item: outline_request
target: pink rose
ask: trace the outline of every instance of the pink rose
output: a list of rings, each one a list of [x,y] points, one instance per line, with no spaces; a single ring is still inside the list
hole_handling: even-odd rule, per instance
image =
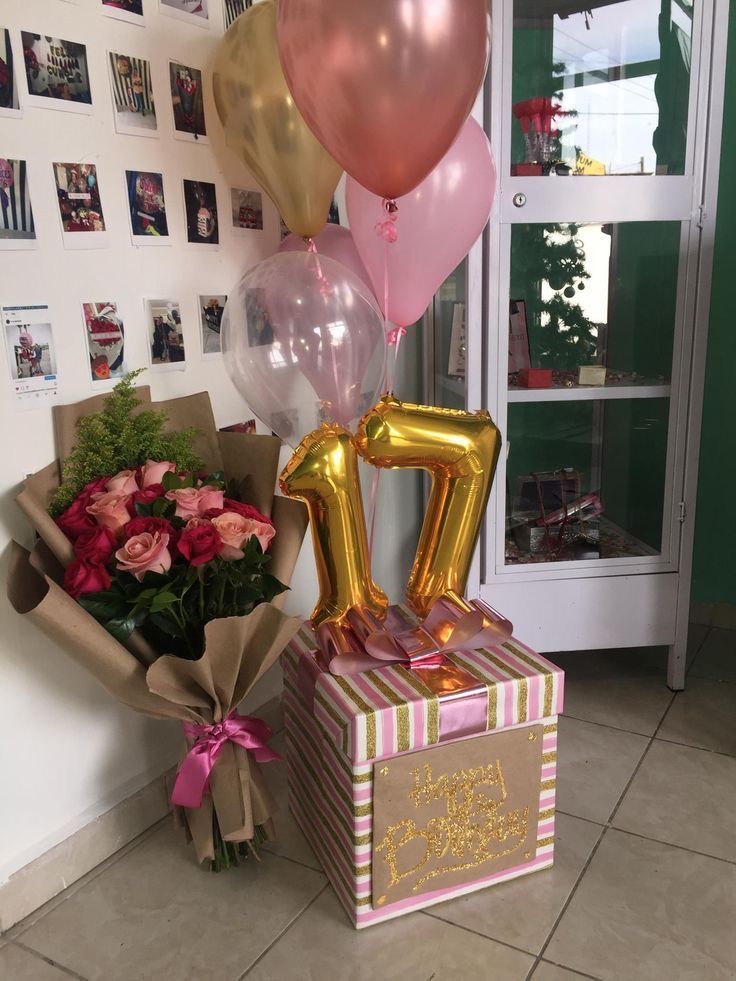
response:
[[[171,568],[171,556],[168,548],[169,534],[155,531],[153,533],[145,532],[128,539],[122,547],[116,551],[115,556],[118,570],[129,572],[141,581],[146,572],[164,573]]]
[[[64,589],[71,596],[75,598],[90,593],[94,593],[109,589],[111,584],[109,574],[103,565],[88,563],[81,559],[75,559],[66,567],[64,575]]]
[[[139,490],[133,494],[128,508],[135,514],[135,504],[140,503],[146,505],[150,504],[154,501],[164,496],[165,492],[162,484],[150,484],[145,489]]]
[[[175,472],[176,468],[174,463],[170,461],[156,461],[148,459],[143,467],[141,471],[141,487],[144,489],[153,484],[160,484],[163,479],[163,475],[168,472]]]
[[[111,493],[130,495],[136,493],[139,489],[136,477],[136,470],[124,470],[108,480],[106,484],[106,490]]]
[[[213,525],[222,539],[224,546],[220,556],[224,559],[229,560],[243,559],[244,553],[241,546],[252,536],[257,537],[264,553],[275,533],[275,529],[271,525],[248,518],[238,512],[226,512],[211,519]]]
[[[127,506],[131,495],[114,492],[105,492],[92,494],[91,502],[86,509],[88,514],[90,514],[97,524],[110,529],[116,535],[130,519]]]
[[[177,488],[166,493],[165,498],[176,502],[176,516],[186,520],[193,517],[201,517],[207,509],[221,507],[224,495],[223,491],[207,485],[200,488]]]
[[[202,527],[211,524],[210,520],[205,517],[194,516],[188,520],[185,527],[188,528]]]

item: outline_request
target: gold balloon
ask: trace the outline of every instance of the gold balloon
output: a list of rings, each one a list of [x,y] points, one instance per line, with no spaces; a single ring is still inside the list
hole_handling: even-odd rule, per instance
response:
[[[280,476],[280,487],[285,496],[300,498],[307,504],[316,561],[320,595],[312,615],[312,622],[315,627],[328,622],[341,624],[354,607],[362,608],[383,619],[387,609],[387,597],[372,580],[362,499],[358,475],[357,454],[349,432],[341,426],[323,424],[319,429],[307,434],[296,449]]]
[[[354,441],[365,461],[375,466],[392,468],[403,467],[427,469],[432,477],[432,486],[414,563],[407,588],[407,600],[419,615],[426,616],[436,600],[449,591],[461,597],[464,592],[473,551],[487,503],[501,445],[500,434],[486,411],[470,412],[402,403],[392,396],[386,396],[361,419]]]
[[[227,143],[233,148],[271,198],[291,231],[303,237],[315,236],[325,225],[329,209],[342,169],[322,147],[301,116],[288,89],[279,58],[276,30],[277,0],[263,0],[243,13],[227,31],[216,53],[213,72],[213,85],[216,108],[225,131]]]

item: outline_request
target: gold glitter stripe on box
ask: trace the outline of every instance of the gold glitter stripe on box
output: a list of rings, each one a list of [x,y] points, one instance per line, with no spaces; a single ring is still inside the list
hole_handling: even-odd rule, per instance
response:
[[[396,709],[397,751],[401,752],[410,749],[410,723],[409,708],[405,701],[400,694],[392,689],[379,677],[375,671],[368,671],[365,676]],[[384,755],[393,748],[384,746]]]
[[[505,642],[503,646],[518,658],[533,668],[538,672],[544,674],[544,699],[543,716],[546,717],[552,714],[552,710],[554,687],[554,676],[552,670],[539,662],[531,656],[514,645],[510,642]]]
[[[527,721],[528,717],[528,678],[520,672],[493,654],[490,650],[484,648],[479,651],[493,664],[512,679],[518,681],[517,704],[517,722],[520,723]],[[507,724],[510,724],[510,720],[507,720]]]
[[[545,790],[554,789],[556,785],[556,780],[552,777],[551,779],[545,780],[541,782],[541,790]]]
[[[540,821],[554,816],[555,812],[555,808],[551,807],[544,810],[540,811],[538,816]]]
[[[542,754],[542,763],[546,764],[557,760],[557,751],[550,751]]]
[[[342,739],[342,750],[347,753],[348,733],[348,727],[346,721],[338,716],[332,706],[324,697],[321,693],[315,690],[314,695],[314,701],[320,704],[334,722],[339,727]],[[302,694],[289,683],[287,679],[284,679],[284,687],[297,702],[305,713],[308,712],[302,701]],[[324,726],[313,716],[311,716],[323,732]],[[332,738],[330,734],[327,738],[331,741]]]
[[[372,904],[372,899],[371,895],[366,897],[358,898],[355,899],[355,905],[359,907],[370,905]]]
[[[297,633],[297,637],[307,650],[315,650],[316,639],[314,634],[303,626]]]
[[[341,844],[342,846],[355,848],[372,844],[372,832],[356,836],[347,824],[345,819],[340,812],[335,809],[330,802],[323,798],[323,803],[338,825],[345,839]],[[294,773],[289,778],[290,789],[295,795],[304,811],[312,811],[311,805],[308,809],[305,801],[312,798],[316,792],[314,788],[307,787],[300,777]],[[324,829],[315,828],[316,833]],[[300,763],[303,758],[299,757]]]
[[[355,804],[350,794],[338,781],[332,770],[329,766],[323,766],[322,772],[338,796],[355,817],[360,817],[372,815],[372,803]],[[322,759],[323,754],[320,747],[316,745],[314,741],[306,730],[301,730],[301,736],[311,749],[314,756],[318,759]]]
[[[545,847],[545,846],[553,844],[554,840],[554,835],[552,835],[541,839],[538,839],[537,844],[537,848]]]
[[[448,659],[466,671],[473,677],[483,683],[487,689],[487,730],[494,730],[497,726],[497,687],[494,681],[489,681],[479,668],[474,665],[468,663],[460,658],[456,658],[452,653],[447,655]]]
[[[554,723],[543,726],[543,733],[546,734],[552,733],[557,731],[558,727],[557,723]]]
[[[374,759],[377,754],[376,741],[376,712],[365,700],[357,690],[352,687],[345,677],[332,676],[334,680],[347,697],[351,699],[364,715],[366,726],[366,759]]]
[[[352,842],[354,847],[370,844],[372,840],[372,833],[368,832],[363,835],[356,836],[353,829],[344,816],[325,795],[321,795],[322,804],[329,812],[343,832],[348,841]],[[301,753],[295,753],[300,766],[313,785],[312,794],[321,786],[321,780]],[[297,772],[291,777],[305,794],[309,791],[302,781]]]
[[[402,680],[421,696],[425,704],[427,721],[427,735],[428,745],[439,743],[439,698],[429,688],[425,686],[413,672],[401,665],[394,665],[394,670],[398,673]]]

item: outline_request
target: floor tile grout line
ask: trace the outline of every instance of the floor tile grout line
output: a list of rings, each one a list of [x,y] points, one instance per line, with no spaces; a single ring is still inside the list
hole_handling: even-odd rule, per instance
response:
[[[570,715],[563,712],[559,717],[573,720],[600,727],[612,729],[618,732],[625,732],[630,734],[639,736],[646,739],[652,738],[652,733],[645,733],[631,729],[628,729],[608,723],[604,723],[582,718],[577,716]]]
[[[272,857],[284,859],[298,866],[324,875],[325,871],[321,866],[309,865],[293,857],[269,850],[264,844],[263,851]]]
[[[322,895],[330,886],[329,881],[325,883],[315,896],[307,903],[305,907],[296,914],[271,942],[246,969],[235,981],[243,981],[250,973],[280,941]]]
[[[577,976],[587,979],[590,981],[603,981],[598,977],[578,970],[573,968],[568,965],[556,962],[549,959],[543,959],[540,955],[539,962],[542,963],[546,963],[563,969]]]
[[[99,877],[140,846],[171,818],[171,811],[162,817],[101,862],[85,873],[54,896],[5,931],[2,936],[10,942],[15,942],[60,906],[84,890]],[[19,929],[24,921],[29,919],[45,906],[51,903],[56,903],[53,907],[25,927]],[[78,885],[79,881],[84,878],[88,880],[82,885]],[[60,898],[71,890],[75,890],[67,896]]]
[[[700,644],[697,647],[688,666],[686,666],[686,678],[690,673],[698,656],[702,651],[704,646],[712,631],[712,625],[708,625]]]
[[[24,944],[17,941],[8,941],[9,945],[16,946],[25,952],[63,972],[78,981],[87,981],[87,979],[72,969],[58,962],[36,950]]]
[[[711,753],[715,755],[723,756],[730,759],[736,759],[736,753],[731,753],[721,750],[717,750],[702,746],[699,746],[663,736],[658,735],[654,737],[657,741],[692,749],[703,752]]]
[[[493,942],[515,951],[531,957],[537,956],[532,951],[525,949],[493,936],[486,934],[467,926],[445,918],[431,911],[431,909],[424,909],[417,911],[421,914],[444,923],[449,926],[455,927],[471,934]]]

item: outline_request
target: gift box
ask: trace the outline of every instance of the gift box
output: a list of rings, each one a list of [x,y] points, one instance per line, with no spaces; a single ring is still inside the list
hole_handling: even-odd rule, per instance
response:
[[[493,647],[453,651],[420,668],[394,663],[345,677],[331,673],[308,625],[303,627],[282,655],[290,807],[357,929],[553,865],[557,716],[562,707],[563,671],[514,638]],[[386,629],[401,633],[417,623],[406,607],[390,607]]]

